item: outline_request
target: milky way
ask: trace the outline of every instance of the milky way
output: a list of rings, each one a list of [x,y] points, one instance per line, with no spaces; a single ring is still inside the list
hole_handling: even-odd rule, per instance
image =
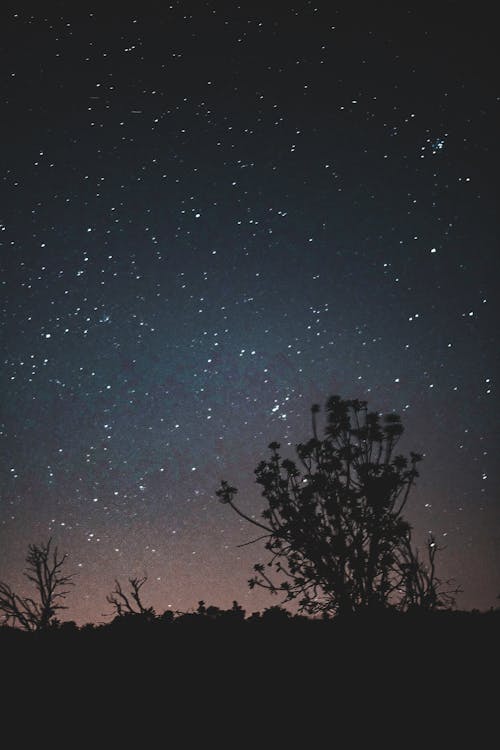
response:
[[[114,578],[148,574],[143,597],[158,609],[190,610],[200,600],[226,607],[236,598],[249,612],[277,603],[263,592],[247,590],[252,564],[263,557],[260,545],[237,547],[252,538],[252,529],[216,501],[215,490],[223,477],[240,488],[240,503],[251,514],[263,507],[252,471],[275,439],[288,451],[310,435],[310,406],[333,394],[366,399],[373,410],[400,412],[406,429],[403,448],[426,453],[408,511],[417,544],[432,530],[439,542],[441,578],[454,577],[464,590],[457,603],[464,608],[495,606],[500,591],[497,398],[498,244],[498,87],[492,19],[473,20],[447,1],[433,14],[401,7],[380,16],[359,18],[326,2],[300,3],[287,10],[251,3],[175,2],[154,13],[94,9],[78,13],[67,3],[55,3],[51,11],[4,13],[0,124],[2,139],[0,224],[1,336],[0,578],[26,590],[21,576],[27,544],[51,537],[68,556],[67,569],[78,573],[66,616],[81,622],[103,620]]]

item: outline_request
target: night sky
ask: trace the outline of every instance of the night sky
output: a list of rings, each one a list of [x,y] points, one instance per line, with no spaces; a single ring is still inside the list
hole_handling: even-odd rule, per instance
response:
[[[253,514],[263,507],[253,471],[272,440],[281,441],[285,455],[310,435],[310,406],[332,395],[366,399],[373,410],[400,412],[406,429],[401,449],[426,454],[407,512],[419,547],[431,530],[442,547],[438,573],[461,584],[460,609],[497,607],[500,588],[499,436],[497,399],[499,294],[497,209],[499,94],[493,18],[469,17],[461,4],[442,1],[436,9],[374,3],[379,13],[348,12],[329,2],[231,3],[208,1],[162,3],[151,13],[142,3],[106,10],[104,2],[77,13],[69,2],[3,12],[0,76],[1,182],[0,225],[1,319],[0,577],[26,593],[21,573],[28,544],[50,538],[69,555],[66,571],[78,573],[65,616],[80,623],[102,621],[113,579],[148,574],[143,599],[159,611],[196,608],[198,600],[228,608],[236,598],[249,613],[279,602],[264,591],[247,589],[253,563],[266,558],[258,544],[239,548],[255,531],[214,497],[222,477],[239,487],[240,507]]]

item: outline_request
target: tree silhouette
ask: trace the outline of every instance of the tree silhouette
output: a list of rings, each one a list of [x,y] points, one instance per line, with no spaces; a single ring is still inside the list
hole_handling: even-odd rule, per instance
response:
[[[384,416],[367,410],[367,402],[333,396],[327,401],[325,434],[323,440],[318,437],[317,423],[318,405],[312,407],[312,439],[296,446],[297,461],[281,458],[279,443],[270,443],[271,457],[259,463],[255,473],[267,505],[258,521],[243,512],[235,503],[236,488],[223,481],[216,493],[221,502],[229,504],[236,513],[265,533],[255,540],[266,539],[265,547],[271,554],[270,562],[253,566],[256,574],[249,582],[250,587],[262,586],[274,594],[281,592],[285,595],[284,602],[298,599],[299,610],[309,613],[343,614],[392,608],[404,611],[414,608],[434,609],[452,604],[452,593],[440,591],[442,582],[435,576],[435,544],[433,538],[428,542],[429,564],[425,564],[412,548],[410,524],[401,516],[417,476],[417,466],[422,457],[415,452],[406,457],[394,452],[404,429],[399,416],[392,413]],[[271,578],[273,570],[283,578],[278,584]]]
[[[119,581],[115,578],[115,588],[106,598],[108,602],[113,606],[115,615],[119,617],[130,615],[141,615],[147,619],[152,619],[156,616],[153,607],[146,607],[141,600],[140,590],[147,580],[147,576],[145,575],[141,578],[128,578],[131,589],[128,595],[124,592]]]
[[[63,575],[62,569],[67,558],[66,554],[60,556],[57,547],[51,549],[52,539],[40,545],[30,544],[26,558],[27,567],[24,576],[33,583],[37,592],[37,598],[23,597],[13,591],[9,585],[4,582],[0,582],[0,613],[3,617],[4,623],[21,626],[25,630],[36,631],[43,630],[57,623],[56,612],[68,608],[62,603],[68,592],[67,587],[72,584],[73,575]]]

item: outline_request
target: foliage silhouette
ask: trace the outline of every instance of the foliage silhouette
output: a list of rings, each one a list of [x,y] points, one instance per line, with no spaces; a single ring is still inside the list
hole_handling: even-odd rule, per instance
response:
[[[403,427],[399,415],[391,413],[384,416],[367,410],[367,402],[331,396],[326,405],[326,423],[324,439],[318,438],[317,419],[319,405],[312,406],[312,437],[307,443],[296,445],[297,461],[281,458],[279,443],[270,443],[271,458],[258,463],[255,473],[267,505],[258,521],[243,512],[235,503],[236,488],[223,481],[216,493],[222,503],[226,503],[239,515],[264,532],[258,539],[266,539],[265,547],[272,555],[267,565],[259,563],[254,566],[256,574],[249,582],[250,587],[262,586],[273,594],[282,593],[285,601],[298,600],[299,610],[308,613],[349,614],[393,608],[401,612],[416,608],[428,610],[450,607],[454,604],[453,592],[444,590],[444,583],[436,576],[435,565],[436,546],[433,537],[427,543],[428,560],[424,562],[412,547],[411,527],[402,514],[418,474],[417,465],[423,456],[412,452],[409,458],[395,452]],[[273,570],[285,579],[277,583],[271,578]]]
[[[237,601],[233,601],[231,609],[223,610],[218,607],[212,605],[206,606],[204,601],[200,600],[196,612],[197,615],[204,617],[208,620],[214,622],[234,623],[241,622],[245,619],[245,611]]]
[[[46,543],[29,545],[26,560],[27,566],[24,576],[33,583],[38,595],[37,599],[30,597],[23,597],[13,591],[11,587],[5,582],[0,582],[0,613],[3,617],[4,622],[19,626],[25,630],[32,631],[41,631],[58,624],[56,613],[67,608],[62,602],[66,597],[68,592],[66,587],[73,584],[73,575],[66,575],[61,572],[67,558],[66,554],[60,556],[57,547],[51,549],[52,541],[50,538]]]

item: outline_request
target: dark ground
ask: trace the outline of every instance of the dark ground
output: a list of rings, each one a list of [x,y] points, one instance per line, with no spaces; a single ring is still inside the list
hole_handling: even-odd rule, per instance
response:
[[[214,621],[193,614],[173,622],[143,622],[140,617],[121,618],[106,626],[78,629],[70,624],[44,633],[24,633],[7,627],[0,630],[6,725],[12,720],[10,710],[16,711],[15,734],[67,738],[85,747],[125,744],[166,744],[168,739],[189,747],[202,744],[239,746],[302,745],[309,747],[369,744],[430,745],[483,747],[496,722],[498,689],[500,610],[486,612],[447,612],[431,615],[410,615],[331,621],[310,621],[303,619]]]

